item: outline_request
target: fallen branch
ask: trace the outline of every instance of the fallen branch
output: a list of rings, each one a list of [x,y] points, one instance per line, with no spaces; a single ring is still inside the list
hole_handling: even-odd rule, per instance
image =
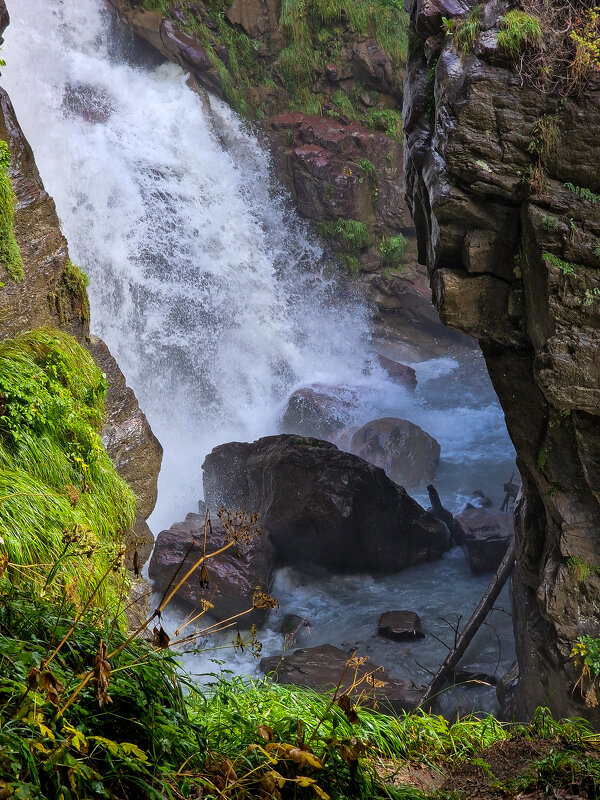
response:
[[[419,701],[418,707],[422,707],[427,703],[441,690],[449,675],[458,664],[472,640],[492,608],[513,568],[515,556],[515,545],[513,539],[502,561],[477,607],[458,638],[454,647],[448,654],[432,680],[426,688]]]

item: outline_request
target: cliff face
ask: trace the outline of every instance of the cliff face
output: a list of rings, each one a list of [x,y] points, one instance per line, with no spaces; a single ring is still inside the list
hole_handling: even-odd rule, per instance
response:
[[[497,35],[508,8],[507,3],[485,2],[472,45],[460,52],[442,19],[468,14],[475,4],[459,0],[408,0],[414,35],[405,78],[405,189],[417,230],[420,260],[427,265],[435,303],[445,324],[478,337],[518,455],[524,490],[516,511],[517,563],[512,590],[519,677],[503,686],[506,712],[528,715],[541,703],[560,715],[583,715],[600,723],[598,709],[585,706],[570,653],[578,636],[600,634],[600,358],[600,139],[596,133],[600,109],[600,75],[596,72],[578,92],[565,97],[544,94],[523,79],[497,48]]]
[[[8,95],[0,88],[0,139],[7,142],[11,152],[10,178],[16,197],[14,232],[22,255],[24,276],[20,281],[13,280],[0,263],[2,287],[0,291],[0,338],[7,338],[23,331],[49,326],[65,329],[89,349],[99,366],[107,374],[106,420],[102,435],[105,446],[118,472],[133,488],[138,498],[138,515],[134,530],[128,534],[128,558],[130,563],[137,548],[140,565],[148,558],[153,544],[153,537],[145,522],[156,502],[158,474],[162,456],[162,449],[116,362],[102,341],[89,335],[89,301],[81,274],[70,262],[67,243],[61,232],[54,202],[45,190],[30,147],[20,127]],[[4,0],[0,0],[0,37],[9,22]]]

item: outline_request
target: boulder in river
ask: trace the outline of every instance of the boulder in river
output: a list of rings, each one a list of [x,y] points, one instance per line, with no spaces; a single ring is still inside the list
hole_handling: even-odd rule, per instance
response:
[[[349,451],[382,468],[393,481],[404,486],[414,487],[429,482],[433,479],[440,457],[440,446],[436,440],[414,423],[398,418],[388,417],[369,421],[353,434],[348,444]]]
[[[391,711],[398,713],[414,709],[418,703],[419,691],[413,682],[407,679],[390,677],[383,668],[366,662],[361,664],[359,658],[355,666],[345,667],[350,657],[345,651],[328,644],[299,649],[290,654],[284,654],[263,658],[260,663],[260,669],[271,676],[276,682],[301,686],[323,690],[330,690],[336,687],[345,671],[340,694],[350,690],[355,680],[361,682],[356,694],[364,691],[368,699],[364,704],[368,706],[376,702],[379,711]],[[369,674],[373,676],[374,680],[368,678]]]
[[[199,609],[207,600],[215,607],[206,612],[212,617],[222,620],[252,607],[254,590],[258,586],[266,592],[270,588],[273,569],[273,552],[267,536],[261,533],[253,536],[248,544],[235,545],[221,555],[206,560],[206,573],[200,574],[200,569],[196,569],[180,588],[175,596],[176,600]],[[155,591],[164,592],[184,557],[185,561],[173,585],[201,558],[204,544],[204,517],[190,512],[186,519],[159,533],[149,566],[149,577],[153,582]],[[215,517],[212,521],[212,530],[207,532],[206,553],[210,554],[226,544],[230,538],[221,521]],[[245,628],[253,622],[260,623],[265,615],[265,610],[256,610],[240,619],[240,625]],[[208,587],[201,581],[201,577],[208,578]]]
[[[385,370],[389,377],[393,382],[403,386],[411,391],[415,391],[417,384],[417,379],[415,370],[413,368],[377,353],[377,359],[381,367]]]
[[[347,426],[360,399],[362,391],[360,387],[340,386],[331,386],[319,383],[315,383],[296,389],[290,396],[281,420],[282,427],[285,432],[309,436],[329,437]]]
[[[514,535],[513,513],[496,512],[492,514],[484,509],[468,508],[455,517],[455,521],[459,540],[473,573],[492,572],[498,568]]]
[[[246,510],[260,514],[260,524],[274,546],[277,564],[283,566],[317,565],[335,572],[393,572],[410,566],[439,558],[448,547],[448,536],[445,526],[436,520],[378,468],[358,457],[341,451],[333,444],[321,440],[283,434],[260,439],[253,443],[230,443],[214,448],[203,463],[205,500],[211,509],[223,505],[230,510]]]
[[[378,624],[378,634],[383,637],[397,641],[409,641],[425,637],[420,617],[414,611],[400,611],[389,611],[385,612],[380,616]]]

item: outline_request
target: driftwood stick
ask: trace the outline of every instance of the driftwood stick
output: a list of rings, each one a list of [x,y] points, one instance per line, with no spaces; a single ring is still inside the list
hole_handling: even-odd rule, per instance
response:
[[[502,561],[483,596],[452,649],[447,656],[419,700],[418,707],[422,707],[432,699],[442,688],[449,674],[457,665],[478,630],[488,615],[513,568],[515,556],[515,545],[513,539]]]

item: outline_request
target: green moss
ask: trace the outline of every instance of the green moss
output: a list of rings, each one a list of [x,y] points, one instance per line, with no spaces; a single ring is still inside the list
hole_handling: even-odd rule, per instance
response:
[[[360,270],[360,262],[357,256],[353,255],[346,254],[341,256],[341,259],[351,275],[354,277],[358,277]]]
[[[350,254],[356,254],[366,249],[369,245],[369,235],[366,225],[360,221],[348,219],[338,219],[340,220],[323,222],[318,225],[320,232],[326,237],[335,239],[340,245],[343,250]]]
[[[382,256],[383,262],[386,267],[397,268],[401,263],[402,258],[406,251],[408,244],[407,239],[401,234],[391,237],[383,237],[379,245],[379,250]]]
[[[8,172],[11,158],[11,154],[7,143],[0,140],[0,260],[13,280],[20,281],[24,275],[22,257],[14,233],[14,206],[16,200]]]
[[[527,48],[539,44],[542,38],[541,22],[538,18],[519,9],[513,9],[501,19],[500,29],[497,39],[497,48],[510,58],[516,58]]]
[[[61,562],[59,574],[66,581],[76,581],[82,593],[91,579],[103,573],[121,547],[124,532],[132,527],[136,503],[133,493],[119,476],[104,449],[98,432],[103,418],[106,381],[88,353],[68,334],[50,329],[43,329],[0,343],[0,534],[10,562],[16,565],[49,564],[60,558],[68,541],[72,542]],[[16,581],[27,575],[32,579],[36,571],[24,572],[15,567],[12,577]]]
[[[87,287],[89,283],[89,278],[78,266],[67,260],[60,280],[49,297],[52,305],[56,311],[61,325],[69,322],[73,298],[77,301],[80,311],[80,320],[89,326],[90,318],[90,308]]]
[[[302,87],[295,91],[290,100],[290,107],[296,110],[302,111],[304,113],[314,115],[320,115],[325,98],[322,95],[311,92],[308,88]]]

